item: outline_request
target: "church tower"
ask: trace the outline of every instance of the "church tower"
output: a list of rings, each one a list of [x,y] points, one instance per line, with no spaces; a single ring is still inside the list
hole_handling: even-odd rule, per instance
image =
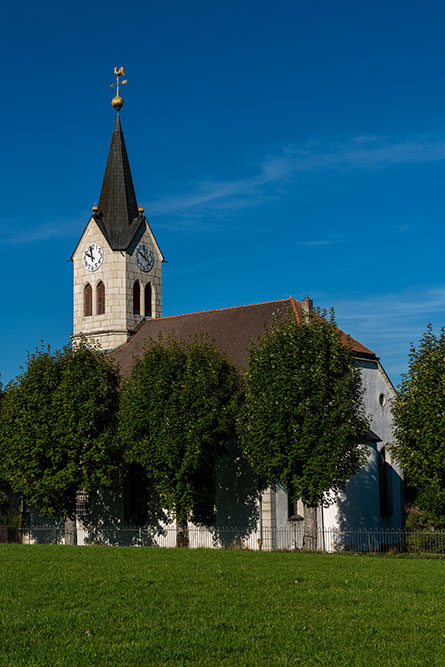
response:
[[[73,343],[81,336],[98,343],[103,350],[109,351],[126,342],[144,319],[162,317],[162,263],[164,259],[146,218],[142,207],[138,207],[119,114],[124,102],[119,95],[119,77],[125,74],[123,68],[114,68],[117,79],[117,93],[112,103],[117,112],[98,206],[93,205],[93,214],[90,218],[71,258],[74,265],[74,304]]]

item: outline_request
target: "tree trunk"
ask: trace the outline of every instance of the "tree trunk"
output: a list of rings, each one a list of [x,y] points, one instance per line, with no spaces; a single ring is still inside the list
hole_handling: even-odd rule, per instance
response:
[[[303,550],[308,551],[317,551],[317,506],[313,506],[304,504],[304,525],[303,546]]]
[[[77,545],[77,535],[76,516],[72,517],[65,517],[65,545]]]
[[[183,548],[189,546],[188,525],[187,519],[182,521],[176,520],[176,547]]]

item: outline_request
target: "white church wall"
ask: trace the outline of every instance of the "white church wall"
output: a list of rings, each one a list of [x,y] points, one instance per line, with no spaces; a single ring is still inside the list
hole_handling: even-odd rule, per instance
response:
[[[372,530],[381,529],[383,525],[380,510],[377,453],[376,443],[369,443],[367,447],[368,451],[368,459],[365,467],[353,475],[349,481],[343,493],[339,494],[335,503],[323,509],[324,530],[340,529],[338,530],[358,529],[362,528]]]
[[[391,411],[391,404],[396,395],[395,390],[379,362],[373,362],[364,360],[359,362],[362,373],[362,378],[365,391],[364,402],[367,415],[371,417],[371,429],[380,439],[370,456],[367,467],[352,477],[344,493],[339,499],[339,513],[338,520],[341,525],[346,525],[344,521],[340,521],[345,502],[351,503],[355,502],[363,508],[363,514],[366,510],[365,506],[366,486],[364,478],[366,474],[370,484],[377,487],[378,495],[378,468],[377,451],[386,450],[386,460],[391,464],[392,472],[392,496],[391,501],[392,513],[388,515],[380,514],[379,520],[376,525],[383,529],[401,528],[403,521],[403,477],[400,467],[396,462],[391,460],[390,451],[390,445],[393,439],[393,419]],[[363,483],[363,492],[359,489]],[[358,474],[362,478],[355,479]]]
[[[354,530],[362,528],[372,530],[401,529],[403,520],[403,480],[400,468],[387,453],[387,459],[391,464],[391,496],[392,513],[387,515],[381,512],[378,461],[378,453],[392,441],[393,418],[391,412],[391,402],[395,395],[395,391],[378,361],[361,360],[357,363],[361,367],[363,385],[365,390],[364,403],[366,413],[371,420],[370,428],[379,438],[380,442],[368,442],[368,459],[364,468],[353,475],[349,481],[343,493],[339,494],[334,504],[324,510],[324,524],[326,529]]]

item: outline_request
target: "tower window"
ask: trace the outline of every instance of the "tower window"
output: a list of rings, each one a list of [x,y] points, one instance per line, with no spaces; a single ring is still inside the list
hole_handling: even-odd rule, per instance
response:
[[[152,317],[152,292],[151,283],[148,283],[145,288],[144,294],[145,300],[145,316],[148,317]]]
[[[90,284],[88,283],[84,288],[84,316],[91,316],[92,314],[92,288]]]
[[[140,315],[140,285],[138,280],[136,280],[133,286],[133,314],[136,315]]]
[[[100,281],[97,285],[97,314],[100,315],[105,313],[105,287],[104,282]]]

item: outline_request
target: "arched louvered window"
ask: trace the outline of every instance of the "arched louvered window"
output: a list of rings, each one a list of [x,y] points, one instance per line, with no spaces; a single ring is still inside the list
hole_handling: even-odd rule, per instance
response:
[[[136,280],[133,286],[133,314],[136,315],[140,315],[140,284],[138,280]]]
[[[97,299],[97,314],[100,315],[105,313],[105,287],[104,282],[100,281],[97,285],[96,291]]]
[[[144,312],[146,317],[152,317],[152,292],[151,283],[148,283],[145,288],[144,293],[144,304],[145,308]]]
[[[91,316],[92,314],[92,288],[90,284],[88,283],[84,288],[84,316]]]

